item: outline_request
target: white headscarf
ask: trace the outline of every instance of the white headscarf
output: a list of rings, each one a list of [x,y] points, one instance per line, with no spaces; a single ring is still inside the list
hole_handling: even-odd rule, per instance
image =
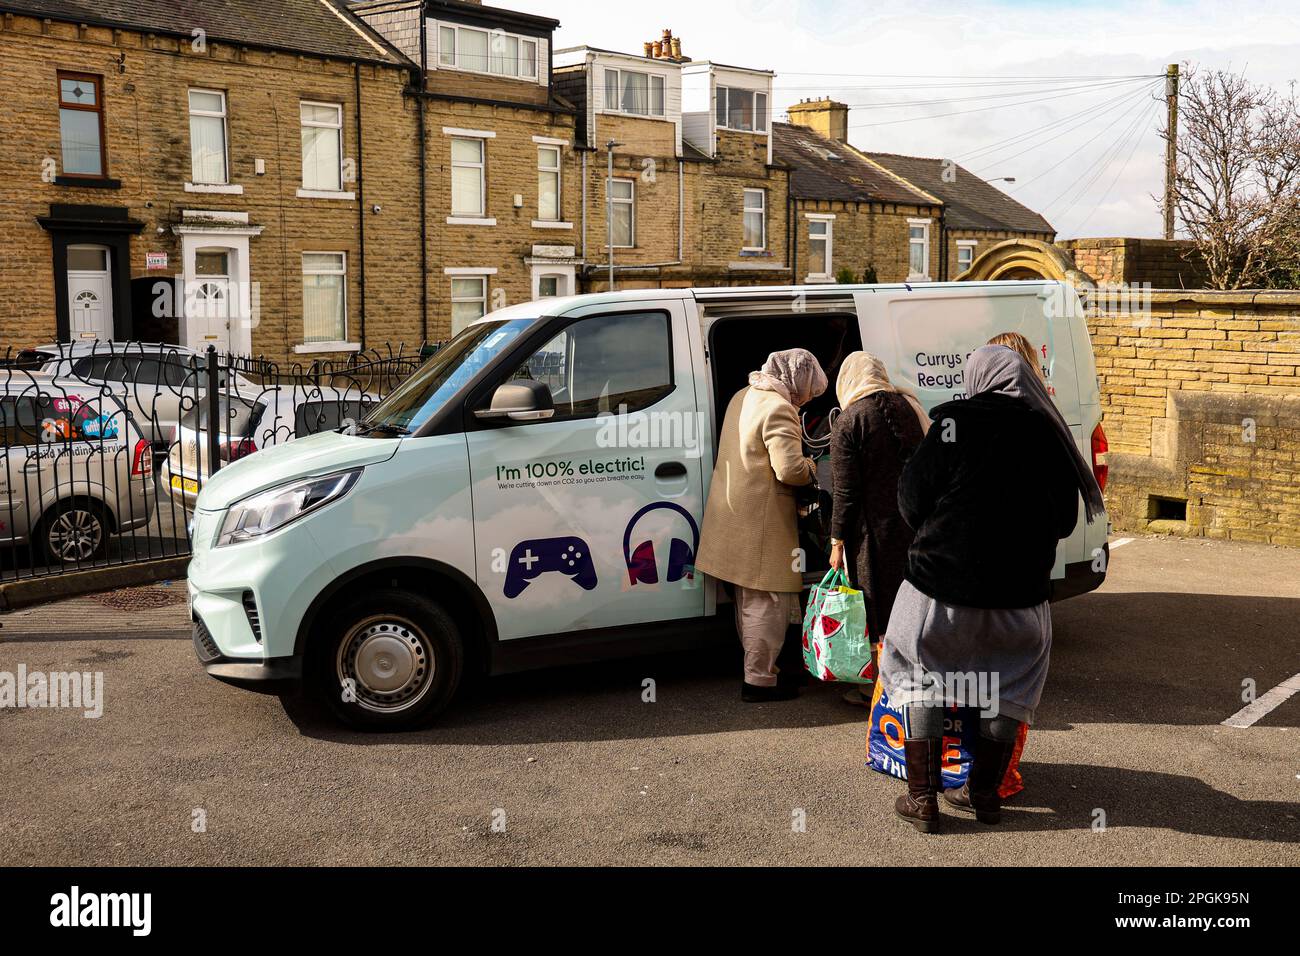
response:
[[[908,403],[917,417],[924,435],[928,430],[931,422],[915,394],[910,390],[893,384],[883,363],[878,357],[864,351],[854,351],[842,361],[836,384],[836,392],[841,410],[847,410],[850,405],[864,397],[879,392],[891,392],[901,395]]]
[[[815,355],[804,349],[797,348],[771,353],[760,371],[750,372],[749,383],[752,388],[776,392],[797,407],[822,394],[829,382]]]

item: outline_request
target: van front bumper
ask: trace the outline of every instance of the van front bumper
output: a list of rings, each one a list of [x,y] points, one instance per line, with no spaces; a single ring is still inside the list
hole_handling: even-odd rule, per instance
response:
[[[193,623],[193,642],[196,655],[208,675],[225,683],[244,688],[269,693],[274,693],[301,680],[302,674],[302,662],[299,656],[256,659],[226,657],[221,653],[202,619],[195,615]]]

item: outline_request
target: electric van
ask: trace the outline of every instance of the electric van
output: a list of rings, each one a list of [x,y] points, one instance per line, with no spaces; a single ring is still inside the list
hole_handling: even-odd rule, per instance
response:
[[[832,384],[847,353],[863,348],[881,357],[896,382],[913,387],[927,408],[961,396],[967,354],[1000,332],[1021,332],[1037,349],[1051,390],[1080,447],[1105,482],[1105,449],[1098,382],[1082,304],[1071,285],[1044,281],[641,290],[545,299],[498,310],[469,325],[356,424],[277,445],[221,469],[203,485],[194,512],[189,587],[196,654],[211,677],[264,691],[303,681],[343,722],[373,730],[419,725],[448,705],[466,673],[496,674],[594,659],[689,648],[733,634],[725,590],[693,569],[723,410],[771,351],[802,346],[818,356]],[[1091,590],[1104,580],[1109,522],[1080,522],[1060,544],[1053,576],[1054,600]],[[809,449],[824,457],[826,428],[835,403],[833,386],[802,410]],[[821,577],[827,555],[812,547],[801,559],[808,581]]]

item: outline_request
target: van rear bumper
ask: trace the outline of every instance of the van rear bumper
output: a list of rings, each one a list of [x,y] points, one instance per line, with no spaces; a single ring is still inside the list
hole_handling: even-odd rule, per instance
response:
[[[1105,571],[1096,571],[1093,566],[1096,561],[1087,560],[1066,565],[1064,578],[1052,579],[1050,601],[1055,602],[1093,591],[1103,583],[1106,575]],[[1102,568],[1108,567],[1109,559],[1109,543],[1103,545]]]

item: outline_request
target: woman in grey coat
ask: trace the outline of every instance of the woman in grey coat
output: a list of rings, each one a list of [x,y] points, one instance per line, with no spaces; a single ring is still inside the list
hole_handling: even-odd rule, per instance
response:
[[[881,679],[891,701],[903,709],[908,792],[896,801],[897,814],[924,832],[937,832],[944,708],[951,705],[980,706],[982,719],[966,787],[945,793],[945,801],[991,825],[1000,821],[998,786],[1009,763],[1020,722],[1032,724],[1047,674],[1051,643],[1050,574],[1058,541],[1072,533],[1078,519],[1080,495],[1087,522],[1104,511],[1100,489],[1040,376],[1011,347],[987,345],[973,351],[964,368],[969,398],[937,406],[930,414],[933,425],[905,467],[899,485],[899,509],[916,534],[909,552],[905,579],[894,602],[881,657]]]

